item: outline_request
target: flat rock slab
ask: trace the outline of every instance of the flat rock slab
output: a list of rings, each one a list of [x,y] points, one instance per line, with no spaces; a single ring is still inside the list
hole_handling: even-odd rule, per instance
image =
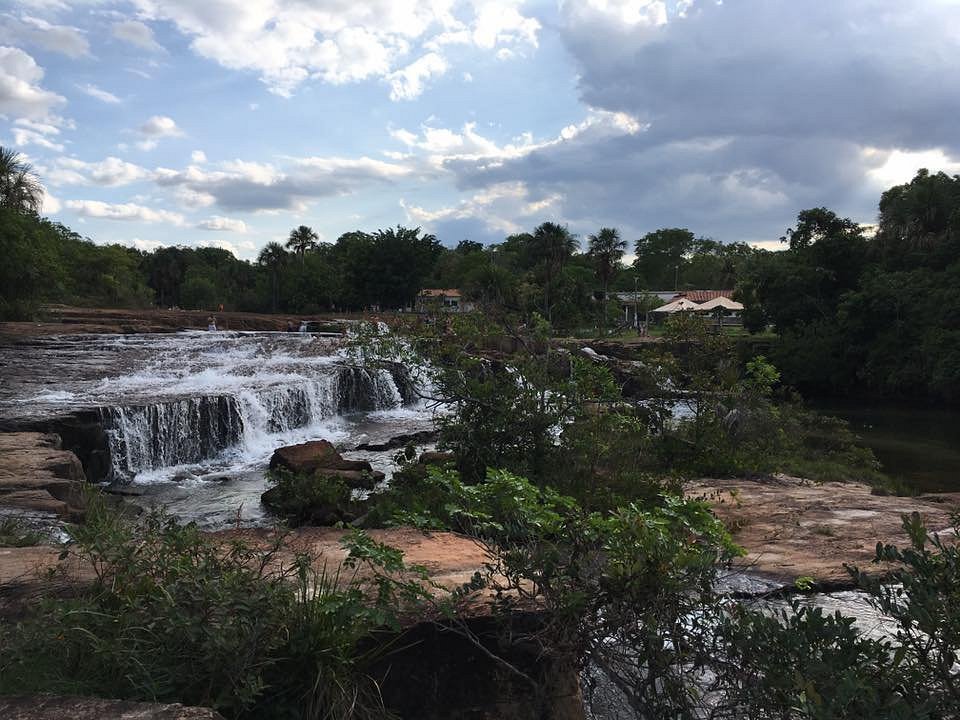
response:
[[[82,464],[74,453],[60,449],[60,439],[57,435],[34,432],[16,432],[12,433],[0,433],[0,506],[55,513],[64,518],[73,518],[79,513],[82,502],[82,490],[85,480]]]
[[[950,513],[960,507],[960,492],[910,497],[872,495],[870,486],[856,483],[818,483],[779,475],[769,479],[700,480],[687,485],[687,496],[705,498],[731,531],[735,541],[747,550],[747,555],[737,561],[740,566],[782,582],[792,583],[799,577],[811,577],[818,582],[840,583],[850,580],[843,564],[855,565],[863,571],[880,573],[890,568],[872,563],[877,542],[906,546],[910,541],[903,529],[901,515],[919,512],[930,532],[951,533]]]
[[[6,612],[15,613],[24,603],[94,580],[92,566],[81,564],[72,556],[65,561],[59,560],[59,549],[50,545],[21,548],[0,548],[0,617]],[[420,565],[426,568],[431,580],[441,588],[454,589],[470,581],[474,573],[482,570],[490,559],[484,549],[470,538],[448,532],[427,533],[416,529],[403,527],[367,531],[373,539],[403,551],[407,565]],[[348,557],[340,542],[348,531],[334,528],[306,527],[287,532],[280,549],[273,558],[272,568],[291,568],[297,553],[306,553],[312,558],[314,569],[332,571]],[[278,537],[276,531],[268,529],[234,529],[212,533],[210,537],[227,542],[239,539],[252,546],[265,549],[272,548]],[[470,612],[480,612],[483,606],[479,604]],[[352,573],[343,573],[344,580]]]
[[[158,704],[74,696],[30,695],[0,697],[0,718],[7,720],[210,720],[223,720],[223,716],[211,709],[185,706],[178,704]]]

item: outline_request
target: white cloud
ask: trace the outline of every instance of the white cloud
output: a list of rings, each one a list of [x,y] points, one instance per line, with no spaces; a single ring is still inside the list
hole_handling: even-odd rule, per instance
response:
[[[60,212],[62,205],[60,201],[51,193],[45,187],[42,205],[42,211],[47,214],[54,214]]]
[[[193,163],[200,164],[207,162],[207,158],[205,154],[202,150],[194,150],[191,154],[191,160]]]
[[[391,87],[390,96],[391,100],[411,100],[419,96],[425,88],[425,83],[432,78],[444,74],[448,68],[448,62],[440,55],[432,51],[403,68],[387,76],[388,81]]]
[[[167,247],[167,244],[161,241],[137,238],[133,238],[129,243],[135,248],[145,252],[151,252],[163,247]]]
[[[144,23],[133,20],[125,20],[112,24],[111,31],[113,36],[121,40],[141,48],[154,52],[158,52],[163,50],[162,46],[155,40],[152,29]]]
[[[107,91],[100,88],[93,84],[88,83],[81,85],[77,85],[77,88],[88,95],[105,103],[110,104],[117,104],[121,103],[121,99],[115,95]]]
[[[19,146],[34,145],[60,152],[64,149],[64,145],[55,139],[60,134],[60,128],[50,123],[34,121],[24,118],[18,118],[11,129],[15,145]]]
[[[197,223],[197,228],[205,230],[216,231],[225,231],[239,233],[245,233],[248,229],[244,221],[216,215]]]
[[[138,128],[140,132],[145,135],[163,137],[178,136],[183,134],[173,119],[169,117],[157,115],[150,118],[142,125]]]
[[[40,84],[44,76],[44,71],[29,54],[17,48],[0,46],[0,114],[37,120],[48,119],[53,108],[65,102],[65,98],[57,94],[42,88]]]
[[[0,16],[0,41],[20,45],[26,44],[38,46],[48,51],[55,52],[74,58],[82,57],[89,54],[89,44],[80,29],[74,27],[52,24],[42,19],[26,15],[17,18],[11,15]]]
[[[88,200],[69,200],[64,204],[79,215],[85,217],[152,223],[162,222],[178,226],[184,225],[185,221],[182,214],[164,210],[157,210],[133,203],[113,204],[100,201]]]
[[[179,137],[184,135],[183,131],[179,128],[174,120],[167,116],[156,115],[150,118],[138,128],[138,132],[143,136],[143,139],[137,143],[137,147],[143,150],[148,151],[157,147],[160,139],[170,137]]]
[[[197,244],[200,247],[215,247],[229,251],[235,256],[242,258],[252,258],[258,249],[252,241],[246,240],[240,242],[228,240],[221,238],[199,240]]]
[[[347,194],[371,183],[394,181],[411,175],[415,171],[407,165],[387,162],[366,157],[353,158],[331,157],[307,157],[303,158],[288,158],[284,168],[272,164],[238,160],[223,162],[209,169],[191,165],[184,169],[160,168],[154,171],[154,179],[160,186],[173,188],[177,198],[187,206],[194,207],[216,204],[221,208],[248,212],[257,211],[302,210],[309,201],[319,198]]]
[[[485,51],[502,44],[536,44],[540,25],[536,19],[522,15],[518,0],[430,0],[370,0],[348,3],[337,0],[319,0],[310,3],[299,0],[221,0],[216,3],[197,3],[190,0],[133,0],[142,18],[170,22],[182,33],[191,38],[193,51],[228,68],[256,72],[272,92],[289,97],[300,84],[310,79],[337,84],[376,78],[388,79],[394,98],[408,98],[420,93],[426,77],[440,73],[440,62],[448,63],[438,52],[441,47],[454,42],[471,43]],[[424,52],[437,56],[418,65],[409,62],[410,55]]]
[[[504,235],[521,232],[527,224],[531,226],[548,217],[556,218],[561,211],[564,197],[557,193],[534,197],[524,182],[512,181],[492,185],[453,206],[441,208],[433,211],[401,201],[409,221],[434,229],[441,225],[448,228],[443,234],[448,236],[458,228],[482,227],[481,235]],[[463,235],[477,234],[476,230]]]
[[[75,158],[63,157],[57,158],[54,168],[47,172],[47,179],[54,185],[82,185],[121,186],[149,178],[152,174],[144,168],[116,157],[111,156],[99,162],[87,162]]]
[[[880,191],[895,185],[909,182],[920,168],[926,168],[934,172],[942,171],[951,174],[960,174],[960,157],[951,157],[940,148],[923,151],[915,151],[895,150],[891,152],[869,148],[863,152],[867,158],[881,158],[882,163],[867,171],[867,175],[870,180]]]

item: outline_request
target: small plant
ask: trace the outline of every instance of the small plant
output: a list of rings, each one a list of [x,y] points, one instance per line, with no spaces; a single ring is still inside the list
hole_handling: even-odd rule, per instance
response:
[[[15,517],[0,517],[0,547],[26,547],[40,544],[48,539],[44,534],[36,530],[23,520]]]

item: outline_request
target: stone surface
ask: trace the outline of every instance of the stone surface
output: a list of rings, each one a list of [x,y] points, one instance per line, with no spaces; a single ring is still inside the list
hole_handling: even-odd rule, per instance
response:
[[[146,703],[74,696],[38,695],[0,697],[0,719],[9,720],[223,720],[222,715],[210,709],[171,704]]]
[[[270,461],[270,469],[286,469],[292,472],[309,474],[319,470],[330,470],[359,472],[372,470],[370,463],[364,460],[345,460],[328,440],[317,440],[296,445],[281,447],[274,452]]]
[[[687,495],[705,498],[732,532],[734,540],[749,552],[736,562],[740,567],[790,584],[798,577],[811,577],[822,583],[843,583],[849,580],[843,564],[857,565],[862,571],[881,573],[888,568],[872,563],[877,542],[906,546],[910,542],[901,525],[901,515],[919,512],[931,532],[943,531],[950,532],[950,513],[960,507],[960,493],[905,497],[873,495],[869,486],[856,483],[819,483],[783,476],[760,480],[733,479],[696,481],[688,486]]]
[[[435,442],[439,436],[439,431],[435,430],[425,430],[416,432],[394,436],[384,443],[363,443],[357,446],[354,450],[363,451],[380,451],[403,448],[409,445],[417,446]]]
[[[402,527],[367,531],[374,539],[403,551],[406,563],[425,567],[433,581],[440,586],[453,589],[469,581],[475,572],[482,571],[489,558],[485,550],[470,538],[450,532],[427,532]],[[0,617],[4,612],[4,596],[33,597],[48,594],[52,583],[59,589],[66,585],[77,585],[94,579],[92,568],[80,564],[72,557],[66,561],[59,561],[59,549],[48,545],[23,548],[0,548]],[[304,527],[287,532],[280,550],[273,559],[275,568],[292,564],[297,553],[305,553],[312,557],[315,569],[334,568],[346,559],[347,552],[340,543],[348,531],[329,527]],[[240,539],[254,546],[265,549],[272,548],[278,531],[264,528],[227,529],[209,535],[225,543],[235,539]],[[55,576],[48,571],[58,570]]]
[[[51,512],[65,519],[77,519],[82,513],[83,488],[85,477],[81,463],[73,453],[60,449],[60,439],[57,435],[32,432],[0,433],[0,507],[19,508],[36,511]]]
[[[422,465],[442,465],[454,462],[455,460],[455,455],[451,452],[429,451],[421,454],[418,461]]]
[[[302,320],[320,321],[320,318],[290,315],[211,311],[207,310],[168,310],[152,309],[136,310],[93,308],[82,308],[59,305],[51,305],[44,308],[45,321],[41,322],[0,322],[0,336],[19,337],[50,335],[92,333],[157,333],[174,332],[186,329],[206,329],[208,318],[213,314],[220,330],[265,331],[286,331],[288,320],[298,329]],[[326,332],[344,331],[346,324],[338,319],[322,320],[322,329]]]

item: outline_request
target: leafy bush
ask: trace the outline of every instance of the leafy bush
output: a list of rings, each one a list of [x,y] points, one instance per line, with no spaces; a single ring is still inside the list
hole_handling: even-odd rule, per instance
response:
[[[95,580],[74,599],[45,601],[36,614],[13,626],[0,626],[0,694],[49,692],[184,703],[214,707],[230,717],[295,718],[380,717],[384,714],[375,685],[362,671],[377,647],[360,654],[357,646],[381,625],[396,626],[395,613],[425,598],[417,573],[407,580],[402,555],[357,532],[347,538],[348,562],[337,571],[314,570],[309,556],[285,552],[281,535],[266,549],[226,538],[217,540],[154,511],[136,524],[98,506],[89,509],[86,525],[72,529],[73,540],[62,556],[94,571]]]

